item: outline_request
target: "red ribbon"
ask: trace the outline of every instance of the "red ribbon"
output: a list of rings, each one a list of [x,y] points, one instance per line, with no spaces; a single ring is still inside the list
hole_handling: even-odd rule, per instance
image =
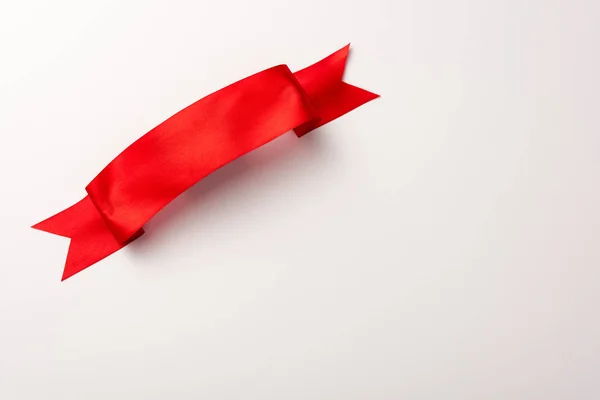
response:
[[[298,137],[340,116],[379,96],[375,94],[343,82],[342,78],[349,49],[349,45],[324,59],[294,74],[286,65],[278,65],[246,78],[209,95],[180,111],[137,140],[105,167],[86,187],[87,196],[71,207],[33,226],[33,228],[72,238],[62,279],[70,277],[120,249],[143,234],[143,225],[162,208],[207,175],[233,160],[293,129]]]

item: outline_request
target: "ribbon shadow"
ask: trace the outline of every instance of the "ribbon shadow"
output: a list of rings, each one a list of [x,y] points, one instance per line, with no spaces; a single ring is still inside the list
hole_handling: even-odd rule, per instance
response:
[[[155,257],[161,258],[158,254],[173,254],[173,249],[190,242],[202,246],[202,237],[211,233],[209,229],[219,223],[232,223],[231,219],[243,217],[244,209],[254,211],[261,207],[257,199],[281,190],[308,176],[317,180],[322,171],[330,170],[335,161],[335,149],[331,137],[327,135],[328,127],[322,127],[299,139],[294,133],[290,132],[259,148],[229,163],[200,181],[169,204],[149,221],[144,227],[146,234],[127,246],[123,250],[128,257],[133,257],[136,265],[152,265]]]

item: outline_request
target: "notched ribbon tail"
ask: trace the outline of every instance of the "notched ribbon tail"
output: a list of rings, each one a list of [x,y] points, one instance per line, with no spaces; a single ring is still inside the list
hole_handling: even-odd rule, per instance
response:
[[[142,235],[144,230],[137,231],[126,243],[119,244],[110,231],[88,196],[74,205],[43,221],[32,226],[32,228],[65,237],[71,238],[62,278],[63,281],[117,251]]]
[[[296,135],[300,137],[309,132],[336,119],[370,101],[380,97],[380,95],[342,81],[350,48],[349,44],[320,61],[295,73],[294,75],[312,102],[320,118],[294,129]]]

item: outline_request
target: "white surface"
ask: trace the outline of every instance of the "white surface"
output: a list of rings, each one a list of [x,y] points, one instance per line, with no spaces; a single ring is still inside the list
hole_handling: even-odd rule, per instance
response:
[[[0,399],[212,399],[499,399],[600,399],[600,77],[600,3],[595,0],[479,1],[311,0],[83,2],[85,1],[4,1],[0,7],[0,206]],[[218,171],[170,205],[149,224],[144,238],[63,283],[59,283],[69,240],[28,228],[83,197],[85,185],[128,144],[176,111],[211,92],[259,70],[284,62],[299,70],[350,42],[354,45],[346,80],[383,96],[300,140],[289,134]]]

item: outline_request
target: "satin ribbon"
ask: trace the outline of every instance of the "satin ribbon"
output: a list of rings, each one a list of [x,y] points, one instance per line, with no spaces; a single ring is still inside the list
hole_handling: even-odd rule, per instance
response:
[[[71,207],[33,226],[33,228],[71,238],[62,280],[66,279],[122,248],[143,234],[143,225],[167,204],[207,175],[233,160],[293,129],[298,137],[340,116],[379,96],[342,81],[349,49],[348,45],[324,59],[293,74],[286,65],[278,65],[241,80],[207,96],[180,111],[141,137],[109,163],[86,187],[87,196]]]

